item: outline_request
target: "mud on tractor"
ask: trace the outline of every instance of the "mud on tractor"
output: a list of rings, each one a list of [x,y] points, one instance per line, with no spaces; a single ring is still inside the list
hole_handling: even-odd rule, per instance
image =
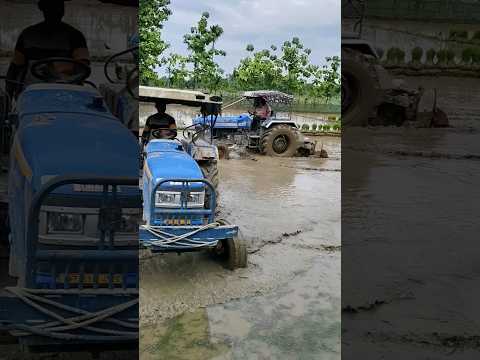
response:
[[[226,267],[232,270],[247,266],[247,254],[245,241],[238,238],[238,227],[216,217],[218,193],[218,171],[217,167],[218,155],[217,147],[211,143],[205,135],[210,125],[199,127],[191,127],[184,129],[182,138],[168,139],[161,139],[159,129],[150,128],[150,135],[143,145],[143,174],[142,178],[143,196],[143,223],[140,227],[140,239],[142,246],[154,253],[180,253],[207,250],[223,262]],[[220,113],[222,103],[221,98],[193,91],[146,87],[140,86],[140,102],[162,102],[166,104],[173,104],[199,108],[205,124],[212,124]]]
[[[290,95],[277,91],[249,91],[244,93],[242,98],[225,107],[226,108],[235,104],[243,100],[253,100],[264,99],[267,103],[273,107],[282,105],[288,107],[287,115],[279,115],[275,108],[267,119],[258,120],[260,123],[259,127],[255,125],[256,118],[252,113],[235,116],[219,116],[210,127],[211,137],[218,145],[226,146],[233,143],[245,146],[252,151],[266,155],[279,157],[306,156],[313,155],[315,151],[316,143],[311,141],[303,135],[297,125],[291,118],[291,107],[294,97]],[[198,117],[193,120],[193,124],[201,127],[205,125],[203,117]]]
[[[138,186],[139,146],[133,133],[113,115],[95,84],[89,82],[90,68],[84,63],[65,58],[47,58],[32,63],[29,70],[38,83],[24,87],[17,99],[5,98],[10,112],[2,114],[1,134],[4,165],[8,164],[8,192],[0,194],[8,213],[0,231],[3,248],[9,249],[9,273],[15,283],[0,290],[0,329],[17,338],[22,348],[29,351],[102,351],[106,349],[135,349],[138,343],[138,226],[141,215],[141,195]],[[74,74],[56,73],[57,64],[73,66]]]

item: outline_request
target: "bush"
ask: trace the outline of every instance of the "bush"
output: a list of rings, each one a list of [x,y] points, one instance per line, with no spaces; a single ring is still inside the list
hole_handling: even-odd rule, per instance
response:
[[[477,47],[473,49],[472,56],[472,62],[476,65],[480,65],[480,48]]]
[[[317,124],[312,124],[311,129],[311,130],[316,131],[317,129]]]
[[[443,49],[442,49],[437,52],[438,64],[442,65],[446,64],[447,60],[447,50]]]
[[[391,47],[387,52],[387,61],[390,63],[395,63],[396,61],[397,48]]]
[[[412,62],[415,63],[420,63],[423,56],[423,49],[419,47],[415,47],[414,50],[413,48],[411,54],[412,58]]]
[[[396,47],[393,47],[388,50],[387,55],[387,62],[394,64],[397,64],[404,63],[406,54],[404,51]]]
[[[456,55],[454,50],[450,49],[449,49],[445,51],[446,59],[447,64],[451,65],[455,63],[455,57]]]
[[[463,50],[461,55],[462,63],[466,65],[470,65],[472,63],[473,59],[474,49],[469,47],[470,48],[466,48]]]
[[[426,59],[428,64],[433,64],[436,56],[437,54],[435,50],[433,49],[429,49],[426,54]]]
[[[480,31],[475,31],[475,32],[472,37],[472,40],[476,41],[480,41]]]
[[[303,130],[308,131],[310,128],[309,124],[303,124],[301,128]]]

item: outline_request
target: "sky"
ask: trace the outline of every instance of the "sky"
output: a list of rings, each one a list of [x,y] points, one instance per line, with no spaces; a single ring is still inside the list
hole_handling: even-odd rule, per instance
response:
[[[341,27],[341,0],[171,0],[170,7],[172,14],[164,26],[162,38],[170,44],[170,48],[167,52],[174,52],[186,55],[187,50],[183,40],[183,35],[189,32],[191,27],[197,23],[201,16],[202,12],[206,11],[210,14],[209,25],[218,24],[225,30],[215,47],[227,51],[227,57],[220,56],[215,59],[226,72],[230,74],[240,60],[248,55],[246,48],[247,44],[253,44],[256,50],[268,49],[273,44],[279,48],[286,40],[290,40],[295,36],[299,37],[306,47],[312,49],[311,58],[312,63],[320,65],[325,64],[325,57],[329,56],[340,55]]]

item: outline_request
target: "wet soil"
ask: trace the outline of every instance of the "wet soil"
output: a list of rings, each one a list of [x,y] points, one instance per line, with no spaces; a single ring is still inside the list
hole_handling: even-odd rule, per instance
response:
[[[407,359],[414,353],[418,359],[472,359],[478,357],[479,346],[478,335],[480,331],[478,305],[480,272],[478,266],[478,222],[475,215],[479,210],[477,201],[465,202],[466,198],[476,199],[480,194],[478,184],[479,176],[480,134],[478,129],[464,128],[451,129],[410,129],[398,128],[350,129],[343,134],[342,242],[343,251],[348,263],[343,263],[342,281],[344,288],[342,295],[342,353],[348,354],[351,345],[357,358]]]
[[[141,318],[140,359],[340,359],[340,138],[322,137],[317,139],[329,153],[329,158],[294,158],[284,159],[256,156],[240,160],[221,160],[220,165],[220,216],[240,226],[242,237],[247,241],[249,254],[248,268],[229,272],[203,252],[198,254],[144,256],[141,262],[140,314]]]

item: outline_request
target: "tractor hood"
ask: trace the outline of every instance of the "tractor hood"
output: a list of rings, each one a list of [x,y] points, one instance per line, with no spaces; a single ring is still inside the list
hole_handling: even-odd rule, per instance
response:
[[[155,182],[168,179],[203,179],[202,171],[196,161],[187,153],[186,153],[178,142],[170,140],[152,140],[148,145],[146,150],[147,154],[145,169],[147,175]]]
[[[54,176],[70,174],[80,175],[92,175],[110,177],[133,177],[138,176],[139,159],[139,148],[136,140],[129,130],[113,117],[105,116],[98,116],[93,113],[61,113],[26,114],[20,117],[14,150],[17,162],[23,162],[26,172],[30,174],[32,186],[36,189]]]
[[[88,114],[104,118],[116,119],[109,111],[104,102],[101,94],[95,89],[90,87],[84,86],[64,84],[48,84],[36,84],[28,86],[18,99],[16,110],[19,116],[20,120],[29,115],[56,114]]]

